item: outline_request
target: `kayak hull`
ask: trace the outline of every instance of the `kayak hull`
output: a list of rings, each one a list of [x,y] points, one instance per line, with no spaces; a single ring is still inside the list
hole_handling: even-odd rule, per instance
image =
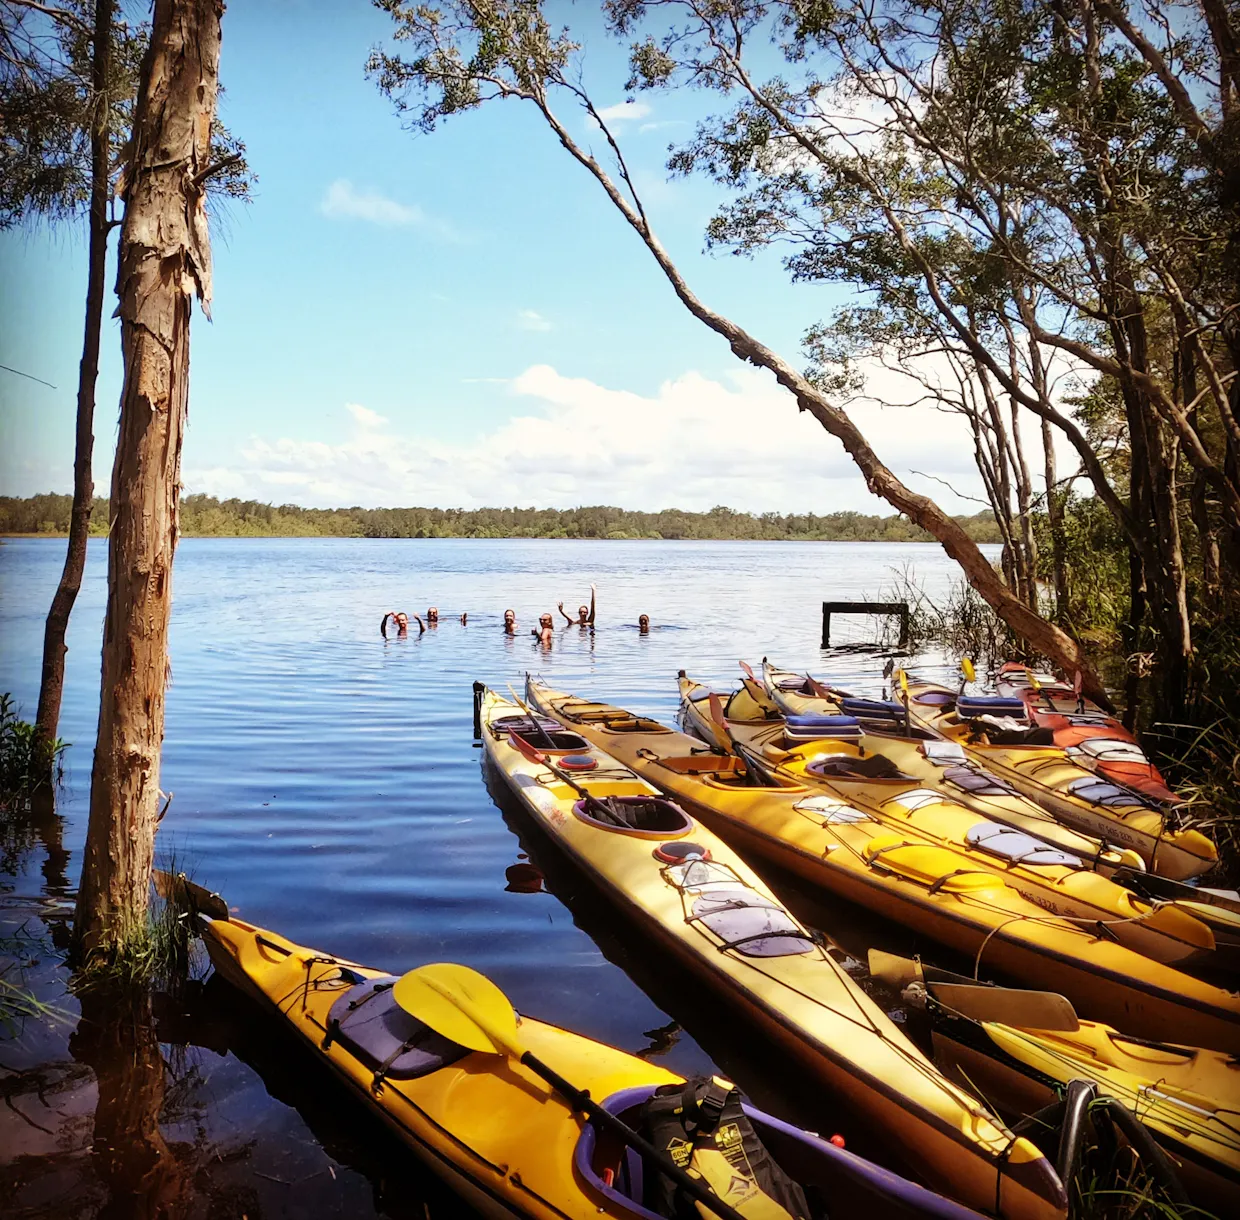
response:
[[[605,710],[615,717],[630,714],[531,684],[530,695],[544,713],[553,715],[651,781],[745,855],[766,861],[976,960],[979,969],[997,970],[1030,986],[1063,993],[1086,1015],[1141,1036],[1162,1037],[1170,1029],[1193,1044],[1229,1051],[1240,1049],[1240,996],[1156,962],[1046,912],[1024,898],[1000,878],[956,852],[912,842],[885,829],[856,809],[843,820],[796,808],[816,791],[792,784],[777,790],[747,787],[725,769],[736,762],[706,753],[696,739],[656,725],[659,732],[609,728]]]
[[[585,831],[547,796],[556,786],[521,781],[533,773],[515,751],[487,729],[490,720],[512,708],[488,691],[481,714],[486,752],[532,819],[622,916],[695,978],[715,992],[799,1068],[832,1093],[840,1095],[935,1188],[945,1190],[968,1206],[990,1209],[999,1196],[1004,1216],[1055,1216],[1067,1205],[1057,1178],[1036,1148],[996,1128],[987,1112],[960,1089],[945,1090],[940,1075],[829,955],[763,958],[759,967],[705,939],[699,927],[686,921],[679,897],[669,902],[666,883],[649,869],[650,844],[631,854],[619,835]],[[756,891],[769,896],[770,891],[734,851],[700,823],[687,836]],[[626,766],[594,750],[612,785]]]

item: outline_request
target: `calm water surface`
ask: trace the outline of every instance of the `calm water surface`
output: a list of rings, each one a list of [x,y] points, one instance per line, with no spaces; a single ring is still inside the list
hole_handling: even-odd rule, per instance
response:
[[[654,962],[536,841],[499,793],[489,792],[472,736],[471,682],[519,686],[527,669],[560,686],[670,721],[677,711],[676,670],[730,687],[740,658],[808,669],[878,691],[882,656],[820,651],[820,601],[883,596],[906,569],[931,597],[947,593],[955,568],[936,545],[296,539],[187,539],[177,551],[162,789],[174,795],[158,844],[246,917],[305,943],[398,973],[428,960],[460,960],[490,974],[523,1010],[691,1073],[719,1065],[761,1101],[793,1116],[810,1104],[744,1039]],[[217,983],[159,1015],[159,1039],[171,1077],[160,1126],[185,1163],[192,1215],[324,1216],[453,1214],[454,1207],[323,1074],[283,1049]],[[22,1111],[55,1136],[6,1115],[0,1129],[0,1210],[27,1216],[64,1214],[69,1202],[93,1215],[118,1188],[90,1154],[95,1067],[67,1041],[79,1014],[70,997],[60,1030],[36,1023],[0,1046],[0,1071],[52,1071],[57,1123],[37,1119],[43,1101],[23,1095]],[[10,928],[38,905],[31,936],[63,923],[81,862],[98,696],[100,635],[106,591],[106,546],[92,539],[85,583],[73,617],[61,735],[71,742],[59,809],[64,857],[40,849],[9,855],[0,890]],[[0,543],[0,690],[10,690],[30,717],[35,709],[44,615],[63,563],[63,541],[21,538]],[[561,599],[572,613],[597,583],[599,624],[593,633],[559,625],[552,649],[500,633],[502,610],[514,607],[524,632]],[[437,628],[384,642],[377,628],[385,610],[423,611],[435,604],[443,617]],[[533,852],[556,893],[506,890],[506,869]],[[854,914],[801,909],[841,944],[865,944]],[[33,977],[57,967],[36,938],[26,958]],[[634,626],[644,611],[656,627],[645,637]]]

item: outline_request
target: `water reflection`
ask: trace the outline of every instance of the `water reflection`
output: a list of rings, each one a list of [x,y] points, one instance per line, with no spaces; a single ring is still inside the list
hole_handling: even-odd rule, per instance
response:
[[[915,556],[924,588],[944,587],[952,572],[938,548],[755,544],[189,539],[179,547],[163,783],[179,795],[159,834],[163,854],[173,848],[195,879],[220,892],[247,918],[324,949],[399,972],[427,959],[463,961],[491,975],[522,1009],[686,1073],[721,1068],[779,1114],[827,1126],[822,1097],[799,1096],[784,1066],[623,926],[574,876],[552,871],[555,857],[531,837],[519,844],[485,795],[470,727],[470,682],[519,687],[524,669],[543,669],[555,685],[672,719],[678,668],[720,685],[736,680],[736,658],[771,657],[876,693],[882,659],[818,651],[821,598],[879,595],[891,567]],[[60,801],[32,808],[0,833],[0,921],[28,925],[29,979],[67,1014],[62,1024],[28,1022],[19,1039],[0,1040],[0,1087],[32,1124],[0,1105],[0,1209],[35,1218],[97,1213],[109,1199],[139,1215],[346,1217],[454,1215],[461,1209],[309,1055],[283,1042],[253,1010],[216,984],[122,1009],[115,1022],[67,993],[57,948],[65,946],[87,816],[91,749],[98,711],[98,642],[106,589],[106,547],[94,539],[70,632],[61,734],[73,742]],[[34,539],[0,544],[0,690],[11,690],[28,711],[35,706],[43,617],[62,568],[63,542]],[[529,633],[540,612],[587,573],[600,584],[597,631],[558,627],[547,650]],[[384,640],[374,628],[388,608],[431,603],[470,611],[467,628],[443,614],[440,630]],[[856,955],[881,934],[855,912],[809,918],[793,898],[796,911]],[[502,607],[515,608],[518,634],[503,634]],[[653,620],[646,636],[633,626],[644,612]]]

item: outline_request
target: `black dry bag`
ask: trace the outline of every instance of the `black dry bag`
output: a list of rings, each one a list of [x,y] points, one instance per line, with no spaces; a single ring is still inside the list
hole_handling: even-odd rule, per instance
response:
[[[739,1092],[732,1084],[717,1077],[693,1077],[684,1084],[660,1086],[642,1109],[642,1132],[656,1148],[667,1153],[680,1168],[703,1178],[720,1198],[742,1214],[758,1220],[810,1220],[811,1213],[802,1189],[771,1157],[742,1108]],[[644,1206],[671,1220],[701,1220],[707,1212],[665,1175],[647,1170]]]

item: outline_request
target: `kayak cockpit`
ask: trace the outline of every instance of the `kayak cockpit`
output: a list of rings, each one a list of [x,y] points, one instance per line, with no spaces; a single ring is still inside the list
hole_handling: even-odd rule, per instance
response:
[[[578,800],[574,806],[574,814],[585,823],[609,831],[629,834],[646,838],[678,838],[695,829],[695,823],[679,806],[668,800],[654,796],[638,795],[634,796],[609,796]]]
[[[881,1216],[887,1218],[937,1217],[941,1220],[978,1220],[975,1213],[831,1143],[746,1104],[742,1108],[766,1150],[782,1170],[802,1187],[813,1220],[824,1217]],[[580,1178],[617,1208],[642,1220],[666,1220],[663,1213],[647,1205],[655,1202],[651,1179],[657,1176],[634,1150],[625,1148],[593,1120],[584,1126],[575,1147],[574,1166]],[[643,1108],[655,1094],[655,1086],[640,1086],[616,1092],[600,1103],[605,1109],[640,1130]]]

